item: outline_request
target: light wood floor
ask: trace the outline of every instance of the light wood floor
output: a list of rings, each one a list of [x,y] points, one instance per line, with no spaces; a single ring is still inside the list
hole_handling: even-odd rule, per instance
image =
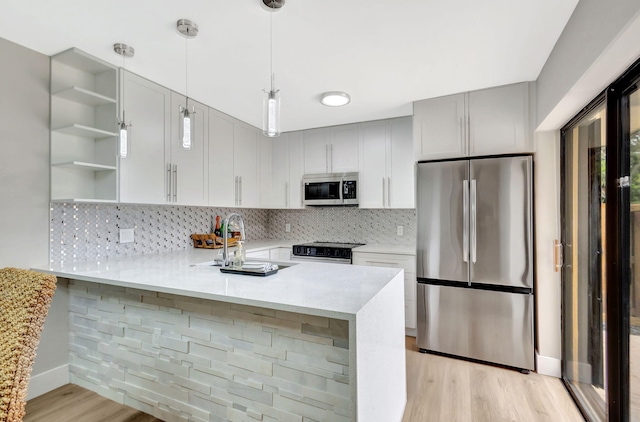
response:
[[[559,379],[533,373],[526,375],[510,370],[427,354],[420,354],[415,347],[415,338],[407,336],[407,377],[408,399],[403,422],[442,422],[468,421],[481,422],[516,421],[521,422],[538,421],[584,421]],[[78,386],[68,385],[27,402],[25,422],[160,422],[155,418],[101,397]]]

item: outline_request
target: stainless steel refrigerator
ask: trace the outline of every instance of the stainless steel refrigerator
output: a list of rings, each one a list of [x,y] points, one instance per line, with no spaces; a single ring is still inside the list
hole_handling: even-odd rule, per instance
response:
[[[421,351],[433,351],[490,362],[526,370],[534,370],[534,323],[532,229],[532,156],[509,156],[503,157],[417,163],[416,175],[418,232],[417,237],[417,289],[418,297],[417,344]]]

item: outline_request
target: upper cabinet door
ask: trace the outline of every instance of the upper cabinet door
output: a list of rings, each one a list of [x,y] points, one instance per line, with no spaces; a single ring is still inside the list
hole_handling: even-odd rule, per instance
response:
[[[413,131],[414,153],[416,161],[461,157],[466,155],[465,113],[466,93],[414,102]]]
[[[302,131],[288,133],[289,141],[289,193],[288,208],[303,208],[302,199],[302,177],[304,173],[304,152],[303,133]]]
[[[120,160],[120,202],[129,203],[152,204],[167,204],[169,193],[169,178],[166,166],[170,165],[169,152],[166,148],[170,132],[170,120],[171,98],[169,90],[148,80],[128,72],[124,72],[123,80],[124,98],[124,108],[127,120],[131,122],[131,127],[129,133],[130,148],[128,157]]]
[[[272,144],[272,173],[270,194],[265,196],[271,197],[271,206],[275,208],[284,208],[288,207],[289,188],[290,151],[289,134],[283,133],[278,137],[273,139]]]
[[[327,128],[305,130],[303,134],[304,140],[304,172],[307,174],[330,173],[329,165],[330,163],[329,152],[329,132]]]
[[[192,120],[192,128],[195,132],[193,142],[189,150],[182,148],[182,141],[180,137],[180,107],[186,107],[185,97],[172,91],[171,96],[171,133],[170,146],[172,169],[172,203],[183,205],[207,205],[208,197],[205,186],[208,181],[207,169],[208,163],[208,107],[189,99],[188,107],[190,111],[195,107],[195,114]]]
[[[360,148],[361,156],[359,178],[359,206],[362,208],[383,208],[388,206],[388,200],[387,191],[389,182],[387,176],[387,125],[386,121],[375,121],[377,122],[363,123],[360,127],[360,138],[361,144]]]
[[[470,156],[525,152],[531,151],[529,136],[529,107],[528,82],[469,92],[469,136]]]
[[[412,129],[412,120],[410,116],[402,118],[392,119],[388,121],[388,136],[387,181],[387,206],[391,208],[415,208],[415,193],[414,189],[415,183],[413,160]]]
[[[237,121],[234,125],[234,172],[236,177],[238,177],[237,186],[237,197],[238,201],[237,206],[253,208],[260,208],[260,184],[258,179],[259,171],[257,135],[258,129],[253,128],[241,122]]]
[[[357,172],[359,168],[359,124],[348,125],[338,126],[330,128],[330,143],[329,148],[330,166],[329,173]]]
[[[236,185],[234,175],[234,119],[213,109],[209,109],[209,128],[208,135],[209,139],[208,158],[209,165],[208,170],[208,202],[209,206],[230,207],[236,206]]]

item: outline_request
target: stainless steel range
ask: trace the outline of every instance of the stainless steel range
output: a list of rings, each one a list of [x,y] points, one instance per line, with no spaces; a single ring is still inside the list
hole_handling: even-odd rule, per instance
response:
[[[341,264],[351,264],[352,254],[352,249],[363,244],[355,243],[318,242],[293,245],[291,261],[318,262]]]

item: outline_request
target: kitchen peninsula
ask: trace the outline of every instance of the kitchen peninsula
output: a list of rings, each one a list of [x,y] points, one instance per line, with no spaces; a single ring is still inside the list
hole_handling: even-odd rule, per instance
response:
[[[70,381],[100,394],[168,421],[254,420],[273,421],[331,420],[336,421],[401,421],[406,401],[403,296],[403,271],[396,269],[312,263],[295,264],[269,277],[255,277],[223,274],[211,264],[217,252],[209,250],[190,250],[138,256],[113,260],[65,264],[53,264],[35,269],[69,279],[70,310]]]

